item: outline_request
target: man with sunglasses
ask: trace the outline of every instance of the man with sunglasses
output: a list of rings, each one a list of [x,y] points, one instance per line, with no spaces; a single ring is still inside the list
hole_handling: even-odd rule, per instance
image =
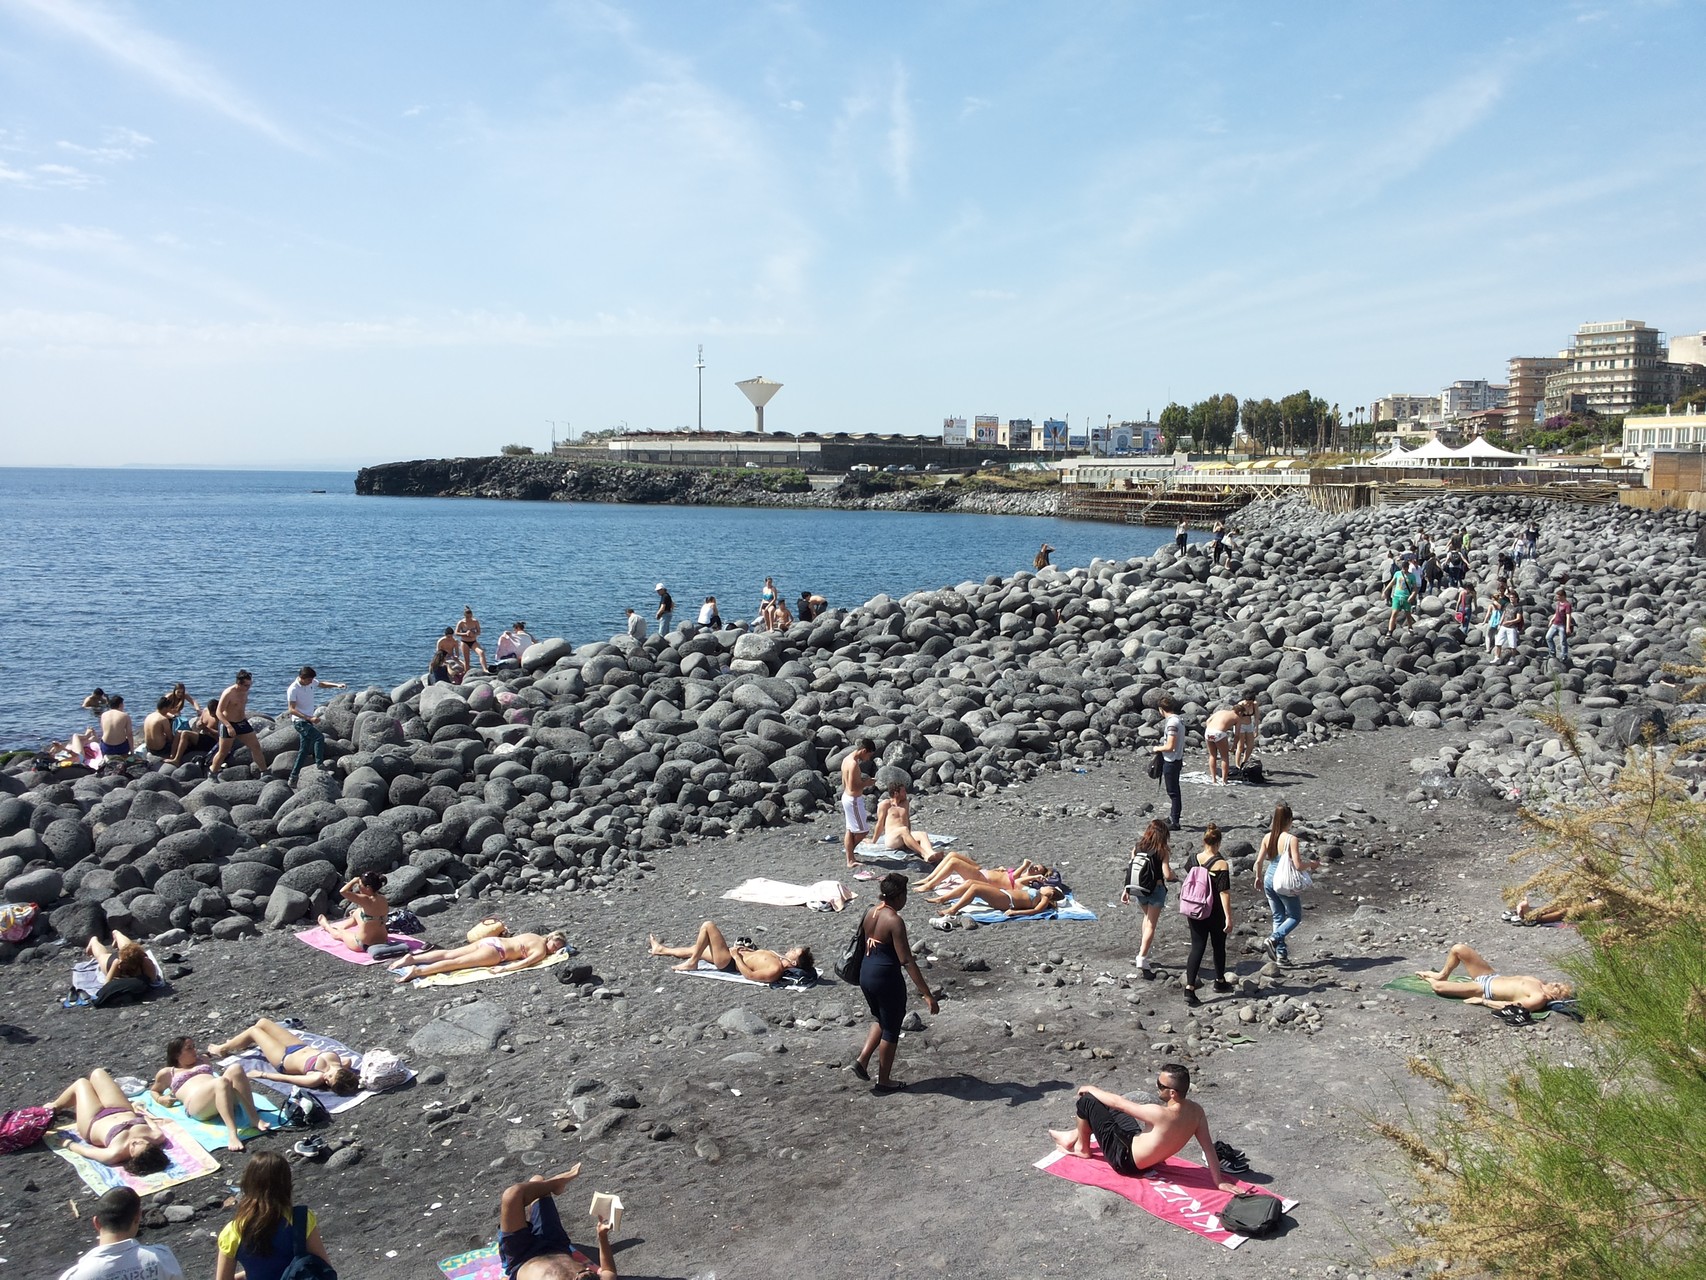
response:
[[[1095,1139],[1110,1167],[1122,1175],[1135,1177],[1181,1151],[1194,1138],[1201,1149],[1209,1174],[1222,1191],[1237,1193],[1238,1185],[1225,1177],[1202,1106],[1187,1099],[1191,1079],[1187,1067],[1171,1062],[1160,1067],[1156,1085],[1159,1103],[1141,1103],[1088,1084],[1078,1088],[1075,1129],[1049,1131],[1058,1148],[1073,1156],[1092,1157],[1091,1138]]]

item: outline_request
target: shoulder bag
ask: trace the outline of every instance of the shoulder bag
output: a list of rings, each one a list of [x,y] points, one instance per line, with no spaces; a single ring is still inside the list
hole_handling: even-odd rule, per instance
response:
[[[866,951],[866,941],[865,918],[862,914],[860,920],[835,966],[836,976],[845,983],[857,984],[860,979],[862,964]]]
[[[1312,877],[1297,865],[1297,845],[1295,837],[1282,837],[1278,842],[1279,848],[1276,854],[1276,863],[1271,885],[1275,892],[1287,897],[1295,896],[1312,887]]]

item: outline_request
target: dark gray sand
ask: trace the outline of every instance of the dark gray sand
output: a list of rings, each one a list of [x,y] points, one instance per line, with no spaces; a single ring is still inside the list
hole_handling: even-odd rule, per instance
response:
[[[505,1182],[583,1162],[581,1185],[561,1200],[566,1222],[589,1236],[585,1210],[592,1191],[619,1192],[627,1207],[616,1256],[624,1277],[1011,1275],[1160,1277],[1366,1274],[1387,1240],[1402,1236],[1403,1163],[1369,1131],[1369,1117],[1432,1101],[1403,1071],[1410,1054],[1433,1054],[1451,1070],[1494,1075],[1535,1046],[1567,1057],[1581,1033],[1567,1018],[1513,1031],[1482,1010],[1380,991],[1382,981],[1439,963],[1451,941],[1470,940],[1506,972],[1551,974],[1575,933],[1501,925],[1499,889],[1521,877],[1508,858],[1523,840],[1513,809],[1498,800],[1409,803],[1412,757],[1435,752],[1455,731],[1390,728],[1265,757],[1273,785],[1214,789],[1186,782],[1185,830],[1173,842],[1176,866],[1193,853],[1204,820],[1227,829],[1229,853],[1258,837],[1276,800],[1292,803],[1308,850],[1329,859],[1293,944],[1294,969],[1263,977],[1266,911],[1247,873],[1233,881],[1239,924],[1230,959],[1248,988],[1188,1011],[1177,983],[1189,934],[1170,901],[1155,954],[1164,977],[1146,984],[1133,974],[1140,913],[1116,903],[1128,848],[1160,796],[1129,751],[1080,773],[1051,771],[989,799],[920,796],[916,819],[994,866],[1029,856],[1062,865],[1097,923],[1023,922],[940,934],[924,925],[931,908],[915,897],[904,914],[943,1007],[903,1038],[895,1071],[910,1091],[879,1098],[847,1069],[868,1025],[861,994],[834,981],[803,994],[678,977],[646,953],[647,932],[684,943],[704,917],[778,948],[809,942],[826,971],[858,917],[726,902],[719,895],[751,874],[804,883],[843,874],[838,825],[772,829],[655,854],[656,871],[619,890],[516,898],[498,904],[516,928],[563,926],[596,976],[580,987],[558,983],[558,970],[449,989],[398,990],[380,969],[345,966],[282,935],[187,944],[173,996],[117,1012],[60,1009],[71,961],[5,967],[3,1103],[43,1102],[72,1077],[95,1066],[146,1077],[170,1035],[224,1036],[259,1015],[291,1016],[357,1046],[400,1050],[423,1075],[413,1088],[371,1100],[324,1131],[337,1150],[327,1165],[297,1164],[298,1198],[317,1208],[333,1260],[345,1278],[433,1276],[437,1259],[492,1239],[497,1195]],[[1253,1178],[1300,1200],[1284,1235],[1227,1252],[1103,1192],[1081,1188],[1031,1167],[1052,1148],[1046,1129],[1068,1125],[1079,1082],[1140,1094],[1167,1059],[1189,1063],[1215,1133],[1249,1153]],[[0,1160],[0,1275],[53,1276],[92,1243],[89,1194],[64,1162],[41,1147]],[[222,1201],[246,1157],[220,1153],[222,1173],[148,1199],[146,1240],[170,1245],[191,1275],[211,1275]],[[492,1050],[464,1057],[418,1052],[408,1041],[437,1014],[474,1000],[508,1024]],[[429,918],[429,938],[456,939],[490,901]],[[1236,1029],[1256,1043],[1232,1048],[1221,1037]],[[873,884],[860,882],[857,908],[874,902]],[[278,1136],[250,1146],[289,1150]]]

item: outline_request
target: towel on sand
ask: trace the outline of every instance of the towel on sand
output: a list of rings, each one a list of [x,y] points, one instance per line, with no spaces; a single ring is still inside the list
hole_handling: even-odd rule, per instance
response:
[[[1382,984],[1382,989],[1398,991],[1408,994],[1448,1001],[1461,1004],[1463,999],[1441,995],[1433,990],[1428,981],[1413,974],[1404,975]],[[1455,975],[1449,980],[1453,982],[1478,986],[1472,978]],[[1539,1020],[1549,1016],[1547,1009],[1530,1014],[1534,1019]]]
[[[313,928],[294,934],[298,940],[317,950],[349,963],[360,965],[379,963],[363,951],[353,951],[317,924]],[[424,940],[406,934],[390,933],[387,940],[392,943],[401,943],[414,952],[426,947]]]
[[[352,1068],[359,1074],[363,1056],[331,1037],[295,1029],[288,1032],[296,1042],[319,1051],[335,1052],[350,1059]],[[309,1090],[328,1112],[335,1114],[354,1107],[376,1095],[369,1091],[360,1091],[353,1095],[345,1096],[323,1090]],[[259,1049],[252,1049],[237,1057],[224,1059],[220,1065],[224,1066],[234,1061],[241,1063],[246,1071],[274,1070]],[[288,1096],[293,1086],[262,1080],[254,1082],[263,1089]],[[412,1070],[407,1070],[407,1079],[412,1080],[415,1074]]]
[[[965,910],[962,914],[983,925],[1042,920],[1095,921],[1097,917],[1094,911],[1078,903],[1074,896],[1069,895],[1055,908],[1048,911],[1026,916],[1010,917],[998,909],[986,907],[976,907]]]
[[[840,911],[857,896],[852,890],[837,880],[823,880],[810,885],[800,885],[764,878],[751,878],[722,895],[724,899],[775,906],[806,906],[816,910]]]
[[[901,867],[914,860],[923,861],[917,855],[906,849],[888,849],[879,841],[868,840],[855,847],[854,854],[856,859],[893,867]],[[955,839],[953,835],[927,833],[931,844],[940,852],[952,845]]]
[[[93,958],[86,958],[73,965],[73,988],[92,997],[98,996],[103,986],[103,980],[100,976]],[[163,973],[159,960],[150,949],[147,953],[156,970]],[[159,981],[151,981],[150,986],[157,991],[163,989],[168,985],[163,978]]]
[[[1131,1178],[1115,1172],[1098,1153],[1091,1159],[1056,1150],[1035,1163],[1035,1167],[1075,1183],[1111,1191],[1162,1220],[1234,1250],[1248,1238],[1222,1228],[1219,1217],[1232,1195],[1219,1189],[1203,1166],[1174,1157]],[[1264,1188],[1234,1180],[1241,1191],[1273,1195]],[[1289,1212],[1299,1201],[1277,1196],[1283,1212]]]
[[[166,1106],[157,1101],[151,1094],[144,1092],[137,1099],[152,1116],[171,1120],[180,1127],[197,1143],[210,1153],[226,1150],[227,1136],[223,1121],[216,1116],[212,1121],[205,1121],[189,1116],[182,1106]],[[265,1090],[255,1092],[255,1101],[263,1119],[276,1128],[282,1127],[283,1121],[277,1105]],[[246,1124],[239,1127],[239,1137],[245,1141],[259,1136],[262,1130]]]
[[[451,1256],[440,1261],[438,1267],[447,1280],[504,1280],[504,1275],[498,1252],[497,1244],[493,1243],[482,1248]],[[570,1255],[581,1268],[594,1266],[594,1261],[576,1248]]]
[[[143,1196],[217,1172],[219,1162],[193,1138],[177,1119],[157,1118],[153,1121],[165,1136],[170,1163],[165,1170],[140,1178],[119,1168],[102,1165],[71,1151],[66,1143],[80,1141],[74,1127],[69,1125],[56,1131],[56,1140],[49,1144],[51,1149],[74,1168],[84,1183],[98,1195],[120,1186],[128,1187]]]
[[[687,971],[672,968],[670,972],[682,977],[693,977],[740,983],[773,989],[804,990],[823,980],[824,976],[821,970],[814,970],[812,978],[805,980],[791,980],[786,976],[768,984],[758,982],[736,971],[732,972],[719,969],[709,961],[702,959],[695,970]]]
[[[508,970],[504,973],[495,973],[491,967],[460,970],[415,979],[408,985],[417,986],[452,986],[510,976],[514,974],[529,974],[561,963],[570,958],[571,949],[566,948],[548,956],[538,964],[521,969]]]

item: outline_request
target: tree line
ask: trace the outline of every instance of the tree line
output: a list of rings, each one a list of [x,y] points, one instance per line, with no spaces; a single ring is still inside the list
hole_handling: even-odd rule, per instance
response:
[[[1348,443],[1339,409],[1304,389],[1276,400],[1270,398],[1238,400],[1231,392],[1214,395],[1188,406],[1170,402],[1158,419],[1166,451],[1227,452],[1230,448],[1240,424],[1256,452],[1291,452],[1298,449],[1320,452]]]

